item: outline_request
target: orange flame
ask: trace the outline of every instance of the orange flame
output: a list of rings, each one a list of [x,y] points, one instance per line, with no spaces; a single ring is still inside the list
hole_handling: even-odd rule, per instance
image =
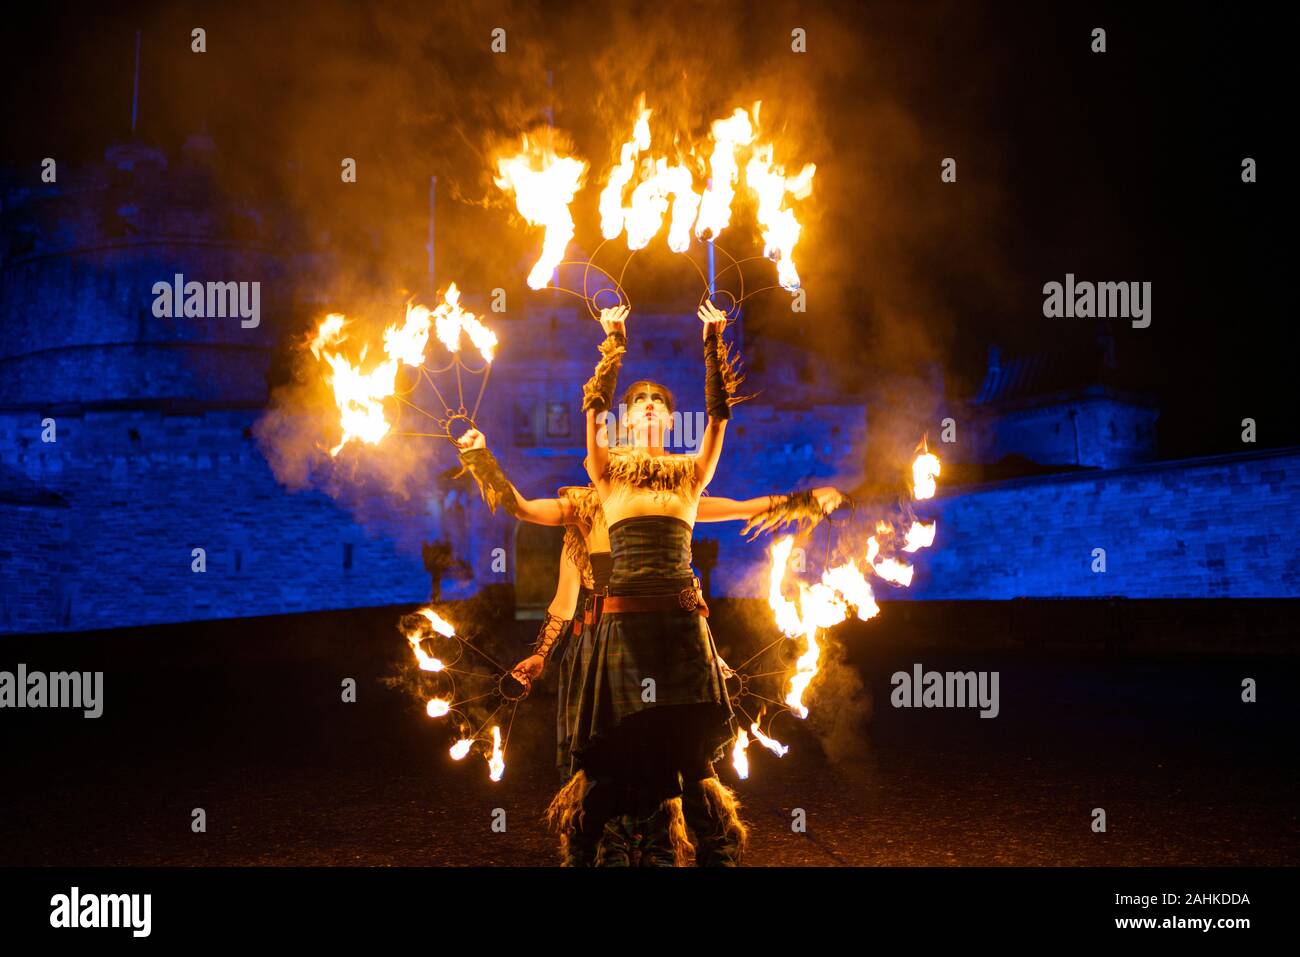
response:
[[[454,627],[430,608],[420,609],[418,613],[427,619],[431,624],[434,630],[446,637],[455,637],[455,631]]]
[[[547,137],[525,135],[519,152],[512,156],[502,156],[497,161],[499,176],[494,180],[500,188],[514,194],[518,213],[532,225],[545,228],[541,255],[529,274],[527,282],[531,289],[541,289],[547,286],[555,269],[562,260],[575,229],[569,206],[582,183],[588,163],[575,157],[559,155]]]
[[[442,717],[446,715],[450,712],[451,706],[450,702],[440,698],[435,698],[428,701],[426,707],[426,712],[429,717],[434,718]]]
[[[427,307],[408,303],[403,323],[387,326],[382,335],[386,359],[365,370],[368,346],[363,345],[355,362],[338,351],[337,347],[347,340],[344,330],[348,322],[343,314],[329,314],[320,324],[309,346],[314,356],[328,364],[333,374],[326,374],[326,383],[331,386],[340,417],[342,438],[328,453],[335,457],[350,440],[375,445],[389,433],[391,426],[386,419],[383,402],[395,393],[398,369],[404,364],[416,368],[423,364],[432,320],[438,319],[438,333],[451,352],[459,350],[459,333],[464,331],[489,363],[498,339],[476,317],[459,306],[460,291],[453,282],[443,296],[443,301],[431,312]]]
[[[937,456],[926,451],[919,453],[912,466],[913,478],[913,489],[914,499],[923,500],[931,498],[935,495],[937,488],[936,478],[940,473],[940,462]]]
[[[732,207],[739,170],[736,155],[740,147],[747,146],[752,142],[754,131],[749,115],[743,108],[737,108],[730,116],[713,122],[711,128],[714,148],[710,158],[710,184],[703,195],[695,231],[697,238],[715,239],[730,222]]]
[[[449,754],[453,760],[460,761],[468,754],[472,745],[472,740],[463,738],[455,743],[449,750]]]
[[[467,336],[486,362],[492,362],[498,338],[472,313],[460,306],[460,291],[453,281],[444,295],[443,300],[432,312],[436,336],[450,353],[459,352],[462,332]]]
[[[746,168],[746,183],[755,194],[758,202],[757,219],[763,231],[764,255],[776,262],[779,282],[782,287],[792,291],[799,288],[800,281],[793,259],[793,251],[801,231],[801,227],[793,211],[785,206],[786,195],[803,200],[811,191],[811,185],[816,166],[808,163],[796,176],[787,177],[783,167],[774,163],[772,144],[766,144],[756,148]]]
[[[494,725],[492,729],[493,741],[493,749],[489,759],[490,779],[494,782],[501,781],[505,768],[504,753],[501,747],[501,739],[499,726]]]
[[[914,521],[907,532],[903,551],[911,553],[933,545],[937,528],[937,521],[933,522],[928,525]]]
[[[749,738],[747,732],[742,728],[738,732],[732,754],[732,765],[739,778],[748,779],[749,767],[746,751],[749,744]]]
[[[764,734],[761,730],[757,721],[751,724],[750,731],[753,733],[758,741],[779,757],[783,757],[789,750],[788,746],[784,745],[772,738]]]
[[[622,145],[619,163],[611,169],[605,186],[600,195],[599,204],[602,234],[607,241],[616,238],[624,229],[625,211],[623,205],[623,194],[636,170],[638,155],[650,148],[649,119],[652,111],[645,108],[643,93],[637,106],[638,118],[633,128],[632,138]]]

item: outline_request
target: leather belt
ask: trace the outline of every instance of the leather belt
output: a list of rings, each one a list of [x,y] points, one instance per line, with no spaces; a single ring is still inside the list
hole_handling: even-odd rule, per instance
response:
[[[603,598],[602,613],[662,612],[668,610],[697,611],[702,617],[708,617],[709,609],[698,586],[688,586],[678,591],[654,595],[610,595]]]

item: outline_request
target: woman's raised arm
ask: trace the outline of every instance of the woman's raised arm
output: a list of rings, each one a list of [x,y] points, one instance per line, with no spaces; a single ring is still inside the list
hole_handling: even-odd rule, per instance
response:
[[[585,384],[583,392],[583,407],[586,417],[586,434],[587,454],[585,463],[588,474],[602,499],[608,495],[608,483],[605,477],[609,457],[607,429],[601,421],[613,405],[613,396],[622,359],[626,351],[625,321],[630,308],[625,305],[603,309],[600,322],[607,336],[600,346],[601,357],[590,380]]]
[[[698,316],[703,323],[704,358],[705,362],[705,396],[708,419],[696,458],[696,482],[701,491],[708,485],[713,476],[721,454],[726,424],[730,417],[730,397],[738,380],[729,361],[721,335],[727,321],[725,315],[707,300],[699,309]]]

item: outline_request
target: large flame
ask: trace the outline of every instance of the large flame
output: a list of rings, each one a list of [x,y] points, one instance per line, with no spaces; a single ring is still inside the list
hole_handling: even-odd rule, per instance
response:
[[[377,444],[392,428],[385,415],[384,401],[392,397],[396,389],[398,371],[402,365],[417,367],[423,365],[432,321],[437,320],[437,334],[451,353],[459,350],[461,331],[465,333],[487,361],[491,362],[497,342],[496,336],[474,315],[459,306],[460,291],[453,281],[442,297],[442,301],[431,311],[425,306],[408,303],[402,323],[389,325],[382,334],[385,359],[367,368],[368,345],[363,344],[354,360],[338,350],[349,337],[344,332],[349,323],[343,314],[329,314],[321,322],[309,346],[314,356],[330,366],[325,381],[331,386],[338,411],[342,438],[329,452],[335,457],[349,441],[357,440],[367,444]]]
[[[913,567],[891,554],[898,548],[910,554],[933,544],[938,522],[926,524],[913,519],[901,539],[890,521],[877,521],[876,534],[868,539],[864,567],[853,558],[825,570],[820,581],[810,585],[798,581],[798,600],[787,599],[782,589],[795,539],[789,535],[774,542],[770,549],[771,563],[768,600],[779,630],[790,639],[802,639],[804,644],[791,675],[784,701],[791,712],[804,719],[809,714],[803,696],[818,673],[820,656],[819,631],[843,622],[852,608],[860,620],[867,621],[880,614],[865,568],[887,581],[906,587],[912,582]],[[744,729],[738,735],[731,760],[743,778],[749,772],[745,752],[750,740]],[[936,476],[940,470],[937,457],[921,448],[912,475]],[[763,736],[756,721],[750,729],[758,740],[778,754],[785,754],[786,747]],[[914,493],[917,498],[933,496],[935,487],[922,487],[914,480]]]
[[[545,227],[541,256],[528,275],[529,288],[540,289],[546,286],[564,255],[575,229],[569,206],[582,183],[588,163],[575,157],[559,155],[548,137],[524,135],[519,151],[515,155],[500,157],[497,162],[499,174],[494,181],[503,190],[514,193],[516,206],[521,216],[532,225]]]
[[[758,143],[760,103],[755,103],[751,113],[741,107],[711,124],[706,186],[696,184],[705,168],[700,159],[707,144],[687,145],[690,139],[679,131],[672,141],[676,160],[653,151],[649,121],[652,113],[641,96],[630,136],[621,146],[618,159],[606,176],[599,203],[602,236],[609,241],[626,232],[628,249],[644,249],[662,229],[664,218],[671,212],[667,241],[672,252],[687,251],[692,235],[704,239],[715,239],[730,223],[740,173],[742,150],[750,154],[744,169],[746,182],[757,203],[757,219],[764,241],[764,254],[776,262],[780,284],[791,290],[798,288],[799,280],[792,256],[801,228],[794,211],[786,205],[787,198],[803,199],[810,193],[815,166],[809,163],[796,175],[786,176],[783,167],[775,163],[773,143]]]
[[[605,186],[600,195],[599,204],[602,234],[606,240],[614,239],[623,231],[625,216],[623,204],[623,195],[637,168],[637,156],[650,148],[650,135],[649,120],[652,111],[644,107],[644,93],[638,104],[638,116],[630,139],[621,146],[619,163],[611,169]]]
[[[460,292],[454,281],[444,295],[444,300],[432,312],[436,336],[450,353],[459,352],[462,332],[478,350],[485,361],[492,362],[498,338],[472,313],[460,306]]]
[[[816,166],[808,163],[796,176],[787,177],[783,167],[774,163],[772,144],[766,144],[756,148],[746,167],[746,183],[755,194],[758,202],[757,218],[762,230],[764,245],[764,255],[776,262],[780,286],[788,290],[798,289],[800,281],[793,257],[793,251],[801,231],[801,227],[793,211],[785,206],[787,195],[803,200],[810,192]]]
[[[710,182],[702,198],[695,228],[696,236],[705,239],[715,239],[730,222],[739,168],[736,156],[740,147],[747,146],[752,142],[754,131],[749,115],[743,108],[737,108],[730,116],[713,122],[711,129],[714,146],[710,159]]]
[[[903,551],[911,553],[915,552],[921,548],[929,547],[933,545],[937,528],[937,521],[933,522],[928,525],[914,520],[907,532]]]

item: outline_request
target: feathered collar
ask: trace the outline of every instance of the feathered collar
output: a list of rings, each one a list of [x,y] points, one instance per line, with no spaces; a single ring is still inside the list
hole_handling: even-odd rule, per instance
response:
[[[625,484],[655,491],[670,491],[678,493],[689,493],[694,491],[696,483],[696,461],[694,456],[685,454],[652,455],[644,449],[624,446],[616,446],[609,449],[609,459],[605,475],[611,482]]]

